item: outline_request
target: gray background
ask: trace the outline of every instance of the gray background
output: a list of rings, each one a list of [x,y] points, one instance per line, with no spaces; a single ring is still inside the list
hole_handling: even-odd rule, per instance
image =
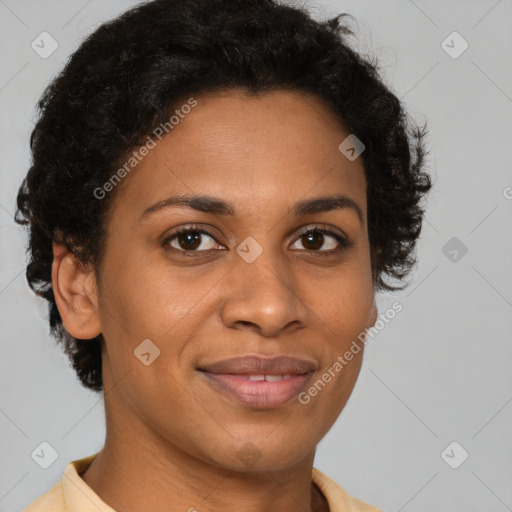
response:
[[[358,49],[378,55],[386,81],[408,105],[411,116],[429,122],[431,155],[428,163],[436,184],[429,198],[427,218],[418,248],[419,263],[405,292],[378,295],[379,311],[384,312],[396,299],[404,308],[369,344],[362,372],[352,398],[336,424],[319,445],[315,466],[344,486],[348,492],[387,511],[512,511],[512,364],[512,289],[511,252],[512,177],[510,165],[512,132],[511,1],[414,1],[404,0],[316,1],[307,4],[315,18],[348,11],[358,19]],[[13,221],[16,191],[29,165],[28,141],[39,95],[86,34],[135,3],[130,1],[92,1],[0,0],[0,236],[0,300],[2,356],[0,360],[0,429],[1,435],[0,512],[18,511],[59,480],[67,463],[100,450],[105,433],[102,397],[81,387],[66,359],[49,336],[44,301],[33,296],[25,280],[25,234]],[[31,452],[45,440],[59,452],[56,462],[45,471],[32,460]],[[44,60],[30,46],[43,30],[49,32],[60,46],[51,56]],[[440,44],[455,30],[470,44],[458,58],[451,58]],[[460,39],[447,39],[453,54],[462,48]],[[445,462],[460,463],[463,448],[470,456],[455,470]],[[453,440],[460,444],[443,459],[441,454]]]

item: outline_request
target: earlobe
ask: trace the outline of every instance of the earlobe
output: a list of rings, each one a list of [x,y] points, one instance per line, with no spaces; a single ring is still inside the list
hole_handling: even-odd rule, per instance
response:
[[[375,324],[377,320],[378,314],[378,309],[374,300],[372,307],[372,309],[370,315],[370,323],[369,327],[373,327]]]
[[[79,263],[73,253],[64,246],[53,242],[52,285],[57,306],[65,328],[72,336],[78,339],[93,339],[101,333],[98,315],[98,303],[96,282],[94,272],[91,268],[85,267]]]

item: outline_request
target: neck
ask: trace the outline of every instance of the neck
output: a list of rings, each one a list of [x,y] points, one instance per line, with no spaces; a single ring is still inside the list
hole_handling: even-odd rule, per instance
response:
[[[107,435],[104,447],[81,476],[88,486],[107,504],[118,512],[131,512],[143,510],[158,512],[173,510],[220,512],[236,509],[252,512],[265,512],[269,510],[279,510],[283,512],[328,512],[329,508],[324,496],[312,481],[312,470],[315,451],[310,452],[305,458],[289,468],[276,470],[259,469],[239,471],[217,465],[210,461],[194,456],[155,433],[150,433],[147,425],[135,416],[125,417],[114,415],[107,405]],[[123,421],[116,420],[122,417]]]
[[[309,479],[304,486],[302,481],[285,481],[282,474],[265,473],[261,474],[247,473],[235,475],[228,470],[215,472],[216,477],[203,475],[195,481],[190,473],[184,478],[184,472],[176,467],[163,473],[160,462],[151,463],[145,458],[136,458],[136,451],[132,451],[129,457],[119,457],[111,453],[106,445],[81,476],[88,486],[107,504],[118,512],[129,512],[149,509],[155,512],[174,510],[186,510],[192,512],[197,510],[212,512],[223,511],[239,506],[250,512],[260,512],[277,509],[283,512],[330,512],[328,502],[318,487]],[[149,487],[152,494],[146,493]]]

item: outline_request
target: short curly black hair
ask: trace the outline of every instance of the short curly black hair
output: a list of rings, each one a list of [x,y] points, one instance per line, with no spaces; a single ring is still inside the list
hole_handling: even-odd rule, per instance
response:
[[[129,152],[142,145],[149,134],[166,121],[184,97],[239,87],[252,95],[274,90],[308,91],[325,101],[340,121],[366,145],[362,155],[367,181],[368,229],[375,290],[393,291],[405,288],[385,281],[386,276],[401,282],[416,262],[415,249],[424,213],[421,201],[433,184],[424,166],[426,127],[417,125],[405,111],[401,102],[383,83],[376,60],[349,47],[348,37],[353,36],[344,13],[325,21],[314,20],[305,8],[272,0],[153,0],[138,6],[96,29],[73,54],[58,77],[45,90],[38,104],[39,118],[31,135],[32,164],[20,187],[17,198],[16,223],[29,226],[27,281],[36,294],[48,300],[50,331],[65,350],[83,386],[96,391],[103,390],[101,359],[102,335],[88,341],[78,340],[67,333],[56,305],[51,280],[54,240],[71,249],[79,262],[92,264],[97,273],[105,246],[106,218],[114,193],[99,201],[94,191],[105,184]]]

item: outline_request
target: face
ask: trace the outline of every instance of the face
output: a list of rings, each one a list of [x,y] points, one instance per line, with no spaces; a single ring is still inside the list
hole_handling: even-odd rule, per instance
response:
[[[332,369],[363,331],[375,322],[374,296],[366,218],[366,182],[361,157],[350,162],[337,147],[349,135],[319,98],[297,92],[271,92],[256,98],[236,90],[196,98],[197,104],[140,162],[118,187],[107,224],[107,240],[98,291],[98,321],[106,343],[103,359],[105,387],[120,381],[108,398],[117,414],[139,419],[149,433],[176,445],[192,456],[227,469],[247,469],[246,451],[258,470],[287,468],[305,457],[329,430],[348,400],[361,367],[362,349],[338,371]],[[259,361],[251,360],[215,370],[214,362],[250,355],[270,359],[280,356],[301,359],[290,366],[258,367]],[[165,200],[174,197],[207,196],[211,200],[186,204]],[[246,374],[290,374],[253,382]],[[310,201],[339,195],[338,202]],[[308,392],[324,375],[324,385]]]

